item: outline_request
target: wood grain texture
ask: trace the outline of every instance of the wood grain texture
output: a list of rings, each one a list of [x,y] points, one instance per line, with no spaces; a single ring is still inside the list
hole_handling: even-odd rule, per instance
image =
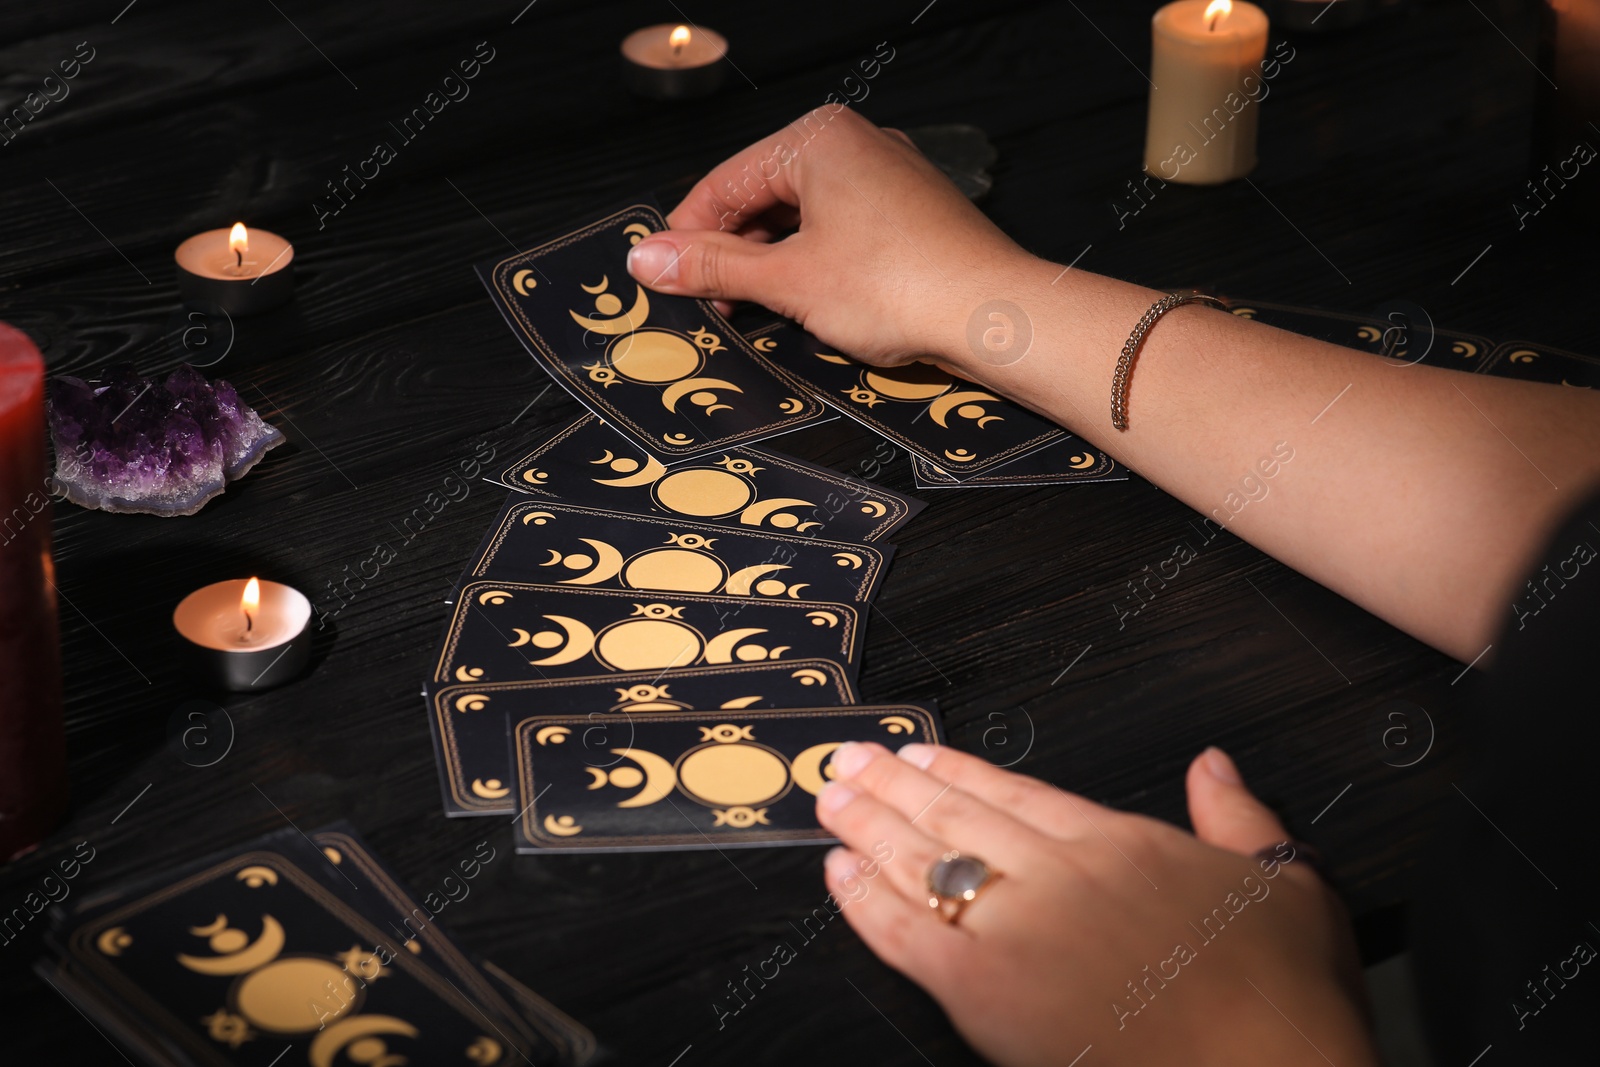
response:
[[[631,1063],[774,1063],[821,1058],[900,1065],[974,1061],[930,999],[874,959],[838,920],[808,941],[794,929],[823,899],[819,849],[513,859],[506,824],[443,818],[419,686],[447,611],[441,599],[505,496],[481,481],[407,537],[404,522],[462,461],[485,447],[507,462],[579,410],[516,345],[469,266],[643,189],[670,188],[818,103],[882,40],[896,48],[862,109],[883,124],[978,123],[1001,150],[988,212],[1039,254],[1116,276],[1359,312],[1403,296],[1450,328],[1586,348],[1588,253],[1554,208],[1518,232],[1511,206],[1527,169],[1527,116],[1537,75],[1486,19],[1526,46],[1528,29],[1511,3],[1416,3],[1394,21],[1329,38],[1299,38],[1262,111],[1260,168],[1249,185],[1166,190],[1120,226],[1115,206],[1140,172],[1152,3],[695,4],[690,14],[729,35],[739,73],[717,98],[677,108],[630,99],[615,79],[615,45],[625,29],[666,18],[654,4],[544,1],[471,8],[408,3],[216,5],[143,1],[122,13],[99,1],[12,7],[0,14],[5,112],[82,39],[98,50],[71,90],[0,149],[5,170],[4,317],[37,338],[55,373],[85,373],[122,358],[153,374],[197,355],[181,345],[171,251],[187,233],[244,218],[296,242],[297,300],[278,315],[240,322],[230,353],[216,368],[290,438],[242,483],[189,520],[55,510],[75,812],[39,852],[0,871],[0,907],[9,912],[80,839],[98,850],[74,892],[188,860],[278,827],[349,819],[419,892],[430,889],[483,838],[500,851],[468,898],[442,915],[449,930],[585,1021]],[[1223,744],[1298,835],[1324,849],[1351,909],[1372,921],[1405,897],[1413,859],[1449,789],[1456,752],[1448,697],[1459,667],[1227,535],[1205,543],[1195,513],[1137,478],[1065,488],[937,491],[910,527],[870,620],[861,689],[869,701],[938,699],[952,743],[1104,801],[1183,823],[1182,768],[1204,744]],[[211,768],[187,767],[169,744],[173,713],[199,693],[177,661],[168,617],[180,595],[205,582],[256,572],[295,584],[330,610],[335,586],[383,542],[397,557],[331,618],[309,677],[278,692],[222,699],[237,733],[228,756]],[[44,919],[0,952],[8,1048],[30,1062],[108,1062],[104,1041],[27,970]],[[1373,734],[1396,697],[1425,707],[1438,734],[1427,759],[1405,770],[1384,764]],[[413,142],[401,145],[390,127],[485,39],[497,57]],[[876,438],[842,420],[774,442],[782,450],[847,471],[871,455]],[[324,185],[387,138],[399,156],[319,230]],[[1112,606],[1182,540],[1198,558],[1124,626]],[[720,1029],[715,1006],[783,939],[799,956]],[[880,480],[914,492],[903,454]]]

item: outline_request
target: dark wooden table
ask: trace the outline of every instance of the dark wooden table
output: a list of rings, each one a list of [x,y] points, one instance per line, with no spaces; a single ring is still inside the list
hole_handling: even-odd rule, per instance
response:
[[[290,438],[249,477],[192,519],[114,516],[57,505],[55,523],[74,811],[39,852],[0,871],[0,907],[8,913],[79,840],[98,853],[73,891],[173,865],[280,827],[349,819],[421,893],[486,838],[499,853],[444,925],[587,1023],[630,1063],[960,1063],[973,1059],[932,1003],[835,923],[720,1030],[712,1006],[823,897],[819,849],[518,859],[503,820],[445,820],[418,687],[446,614],[441,598],[506,493],[479,482],[408,539],[399,524],[474,451],[509,461],[579,409],[535,367],[494,311],[469,266],[641,190],[671,186],[822,101],[882,40],[895,49],[862,108],[884,124],[976,123],[1001,150],[988,212],[1039,254],[1122,277],[1362,312],[1403,297],[1453,328],[1580,349],[1590,339],[1589,246],[1551,210],[1519,232],[1511,205],[1526,174],[1536,73],[1523,5],[1420,3],[1393,21],[1334,37],[1300,38],[1261,112],[1261,164],[1250,185],[1166,190],[1119,227],[1116,205],[1140,172],[1152,3],[694,3],[685,15],[729,34],[738,71],[715,99],[679,107],[639,102],[619,87],[615,49],[626,28],[679,18],[676,4],[511,1],[493,5],[245,3],[74,1],[9,7],[1,17],[7,111],[85,40],[94,56],[60,100],[0,149],[5,205],[0,261],[4,317],[34,336],[59,374],[132,359],[146,374],[216,357],[230,338],[183,336],[170,255],[183,236],[243,218],[296,242],[298,297],[283,313],[240,322],[220,373]],[[1113,804],[1182,822],[1182,768],[1204,744],[1224,744],[1299,835],[1325,849],[1374,958],[1393,949],[1413,858],[1437,807],[1451,802],[1453,663],[1227,535],[1201,546],[1194,512],[1138,478],[1079,487],[926,492],[871,620],[861,691],[870,700],[937,699],[953,743]],[[178,666],[169,614],[185,591],[251,572],[296,584],[331,611],[332,589],[385,542],[397,557],[332,619],[309,677],[274,693],[221,699],[234,733],[225,759],[190,767],[173,742],[176,709],[207,695]],[[0,951],[7,1057],[22,1062],[114,1062],[101,1037],[26,969],[42,920]],[[846,470],[868,457],[876,438],[845,421],[776,442],[781,449]],[[495,58],[411,143],[390,129],[486,40]],[[1123,627],[1112,605],[1184,540],[1199,557]],[[320,228],[314,203],[383,140],[398,156]],[[1376,743],[1394,699],[1412,701],[1413,753],[1434,747],[1410,768]],[[912,489],[903,454],[881,480]],[[1381,445],[1349,462],[1381,466]]]

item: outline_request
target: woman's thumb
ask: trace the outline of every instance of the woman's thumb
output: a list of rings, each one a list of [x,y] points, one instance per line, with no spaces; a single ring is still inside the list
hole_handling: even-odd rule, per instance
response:
[[[673,231],[658,233],[644,239],[630,251],[627,268],[636,281],[651,289],[666,293],[724,301],[752,301],[763,304],[771,271],[768,259],[773,253],[772,246],[726,233],[711,231]]]
[[[1251,794],[1244,784],[1234,763],[1220,748],[1209,747],[1190,764],[1186,782],[1190,818],[1199,839],[1215,846],[1248,855],[1281,842],[1288,836],[1277,816]]]

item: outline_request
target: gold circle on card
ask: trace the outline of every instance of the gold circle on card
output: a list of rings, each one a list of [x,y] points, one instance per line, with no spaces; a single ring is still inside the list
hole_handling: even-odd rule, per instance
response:
[[[616,340],[610,352],[610,363],[617,372],[634,381],[659,384],[676,381],[693,374],[701,365],[702,353],[693,343],[676,334],[652,329],[646,329],[623,335]]]
[[[679,784],[698,799],[716,805],[755,805],[774,799],[784,791],[789,782],[788,766],[780,756],[763,747],[744,743],[730,744],[715,743],[695,750],[686,755],[678,767]]]
[[[234,998],[238,1012],[259,1029],[285,1034],[315,1031],[323,1024],[339,1018],[360,1004],[364,987],[359,983],[351,982],[345,971],[332,960],[313,957],[284,957],[245,976],[239,983]],[[334,996],[331,991],[348,988],[354,988],[357,995],[349,997]]]
[[[595,646],[596,655],[607,665],[618,670],[646,670],[685,666],[696,662],[701,652],[701,637],[693,629],[680,623],[662,620],[638,619],[615,624],[602,632]]]
[[[722,566],[715,558],[702,553],[673,548],[643,552],[628,562],[623,573],[624,580],[631,588],[640,589],[707,593],[715,592],[722,584],[726,575]]]
[[[706,469],[689,469],[670,474],[656,484],[656,496],[663,506],[681,514],[697,516],[721,516],[737,511],[751,502],[755,496],[753,488],[744,479],[725,471]]]

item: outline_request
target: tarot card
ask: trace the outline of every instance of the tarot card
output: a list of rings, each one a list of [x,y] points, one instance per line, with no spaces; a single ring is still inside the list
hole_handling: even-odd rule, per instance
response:
[[[848,674],[837,664],[823,659],[615,674],[605,679],[430,685],[424,689],[438,758],[446,816],[512,815],[516,812],[508,726],[535,714],[592,715],[649,715],[661,712],[735,710],[846,705],[857,699]]]
[[[882,578],[894,546],[877,547],[766,532],[756,534],[675,519],[603,511],[541,501],[513,493],[461,579],[495,578],[585,588],[620,588],[646,591],[708,593],[732,596],[821,600],[862,604],[870,601]]]
[[[173,1059],[208,1064],[331,1064],[336,1061],[489,1064],[510,1063],[527,1056],[531,1062],[553,1062],[554,1056],[521,1046],[444,976],[410,952],[393,953],[384,947],[390,936],[317,873],[274,847],[257,847],[219,859],[173,881],[162,881],[69,930],[64,948],[78,989],[110,1003],[112,1012],[137,1020],[145,1034]]]
[[[1585,388],[1600,388],[1600,361],[1593,357],[1526,342],[1514,341],[1496,347],[1487,363],[1486,374]]]
[[[743,447],[673,467],[638,449],[594,415],[585,415],[500,473],[497,480],[509,487],[539,497],[593,508],[691,519],[734,528],[779,531],[856,542],[881,542],[926,506],[912,497],[771,451]]]
[[[477,268],[513,331],[552,377],[641,448],[666,459],[684,459],[760,440],[826,419],[822,408],[745,341],[708,302],[655,292],[635,282],[627,272],[627,253],[645,236],[668,227],[655,206],[639,204],[607,216],[537,248]]]
[[[831,773],[830,756],[845,741],[877,741],[894,750],[909,742],[940,744],[939,716],[931,706],[914,704],[709,714],[703,712],[601,717],[533,716],[514,727],[520,812],[515,823],[518,852],[705,849],[782,844],[818,844],[833,840],[815,819],[813,802]]]
[[[1067,436],[1056,424],[923,361],[887,368],[860,363],[837,353],[792,322],[781,319],[745,333],[757,350],[770,355],[824,402],[931,463],[958,476],[990,470]]]
[[[858,608],[840,603],[590,589],[496,581],[476,581],[463,586],[431,679],[434,683],[506,681],[606,676],[625,671],[669,671],[675,668],[811,658],[830,659],[844,666],[853,681],[857,670],[862,634]]]
[[[514,1032],[536,1063],[554,1059],[564,1064],[583,1064],[595,1053],[594,1037],[586,1028],[488,962],[472,958],[445,933],[434,917],[444,898],[429,894],[418,901],[349,826],[341,824],[312,832],[309,838],[353,885],[363,902],[363,914],[394,935],[387,943],[392,954],[403,948],[445,972],[475,1003],[501,1021],[496,1024]],[[493,852],[485,859],[478,853],[462,864],[491,863]]]
[[[984,472],[961,479],[915,455],[911,457],[913,473],[919,488],[930,489],[968,487],[996,487],[1059,484],[1087,481],[1119,481],[1128,479],[1128,471],[1109,457],[1088,447],[1082,439],[1068,436],[1018,459]]]

